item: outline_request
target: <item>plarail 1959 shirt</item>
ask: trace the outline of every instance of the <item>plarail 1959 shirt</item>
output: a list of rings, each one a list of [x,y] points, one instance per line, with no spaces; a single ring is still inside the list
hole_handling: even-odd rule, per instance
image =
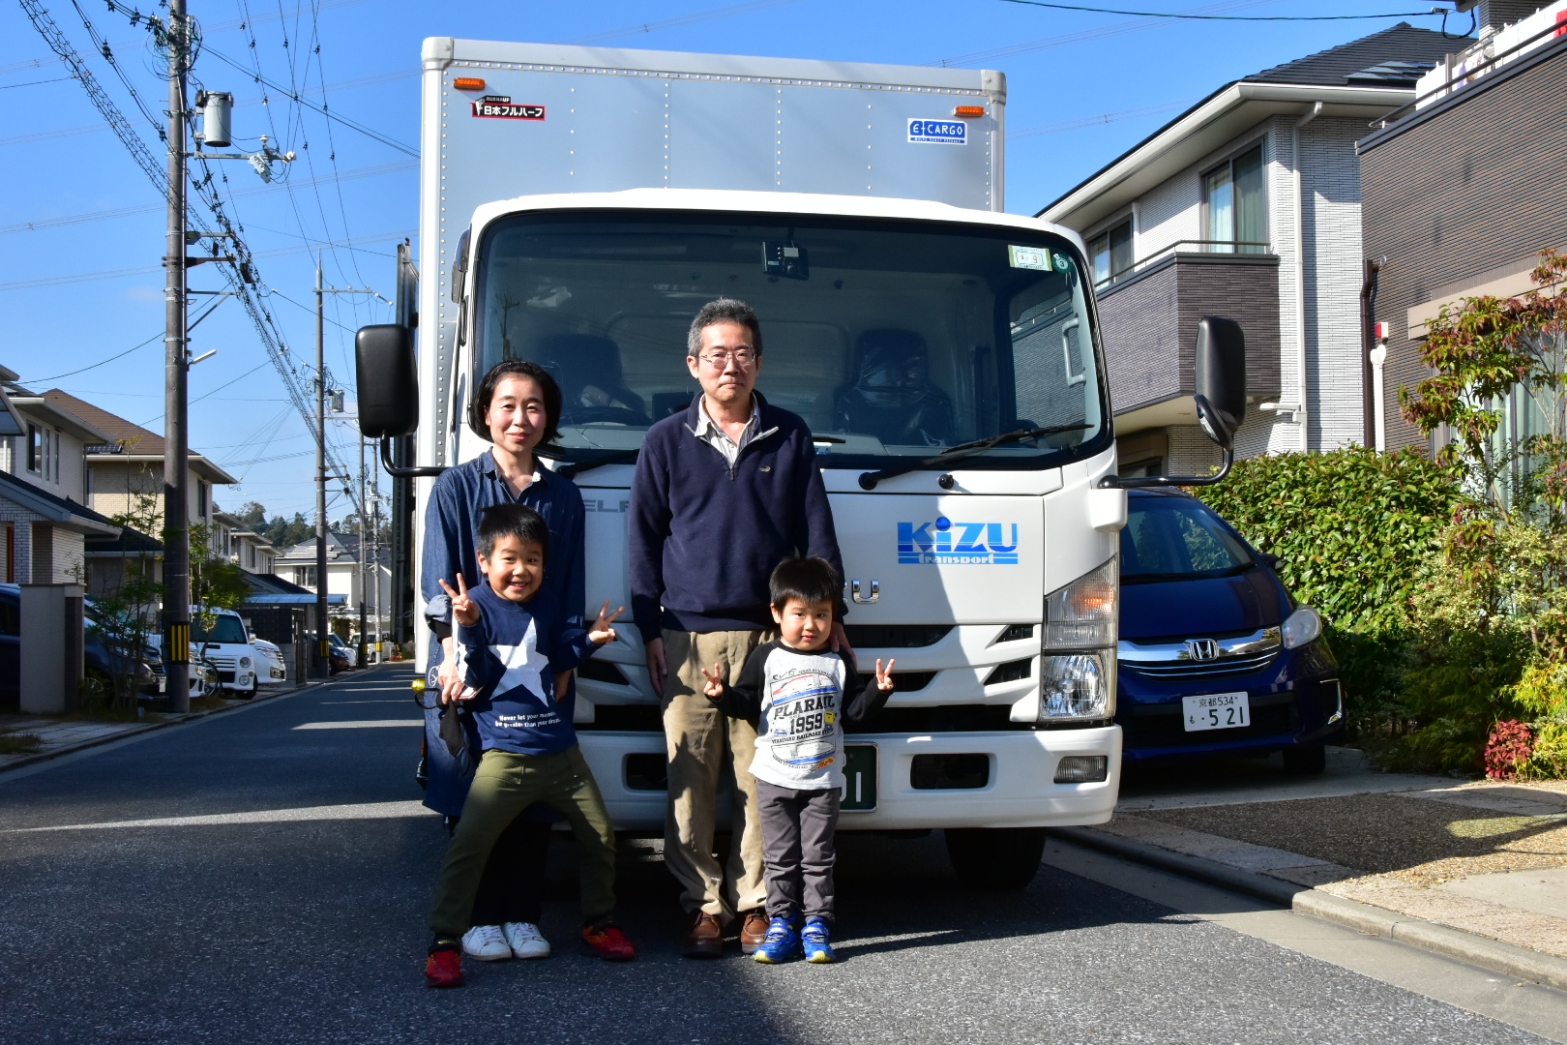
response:
[[[748,657],[736,686],[726,686],[719,706],[729,715],[758,722],[758,736],[751,774],[769,783],[794,790],[823,790],[843,787],[843,723],[861,721],[884,705],[890,695],[873,685],[868,688],[840,656],[826,647],[816,651],[798,651],[777,640],[760,644]]]

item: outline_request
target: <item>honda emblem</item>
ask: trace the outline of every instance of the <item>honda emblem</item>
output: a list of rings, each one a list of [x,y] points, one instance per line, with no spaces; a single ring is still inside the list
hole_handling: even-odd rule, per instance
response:
[[[1187,658],[1194,661],[1211,661],[1218,658],[1220,650],[1216,640],[1209,638],[1185,640],[1185,649]]]

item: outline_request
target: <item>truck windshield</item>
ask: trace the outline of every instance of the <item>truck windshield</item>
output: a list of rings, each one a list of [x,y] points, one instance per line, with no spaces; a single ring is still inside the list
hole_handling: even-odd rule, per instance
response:
[[[1002,445],[965,460],[964,468],[1041,468],[1096,453],[1110,444],[1103,381],[1078,252],[1066,239],[1045,233],[989,226],[807,217],[790,226],[760,224],[772,215],[591,213],[514,216],[491,227],[478,249],[476,356],[479,375],[503,358],[529,359],[550,369],[563,389],[560,448],[578,461],[638,448],[649,425],[689,406],[700,388],[686,367],[688,325],[702,305],[721,296],[744,299],[760,316],[763,344],[757,388],[770,402],[803,416],[832,465],[855,467],[893,456],[932,456],[944,448],[1021,429],[1081,425],[1078,430]]]

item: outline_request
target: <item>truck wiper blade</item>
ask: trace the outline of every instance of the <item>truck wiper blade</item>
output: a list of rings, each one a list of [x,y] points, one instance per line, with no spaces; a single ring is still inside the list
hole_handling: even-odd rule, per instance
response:
[[[898,464],[874,471],[862,473],[858,481],[862,489],[871,490],[882,480],[927,467],[965,458],[1003,444],[1072,431],[1081,431],[1092,427],[1086,423],[1017,430],[981,440],[974,441],[947,448],[937,455],[926,459]]]
[[[540,455],[556,460],[565,459],[554,471],[569,480],[584,471],[614,464],[635,463],[640,453],[640,448],[613,450],[596,450],[592,448],[548,446],[539,448]],[[583,451],[589,455],[578,457]]]

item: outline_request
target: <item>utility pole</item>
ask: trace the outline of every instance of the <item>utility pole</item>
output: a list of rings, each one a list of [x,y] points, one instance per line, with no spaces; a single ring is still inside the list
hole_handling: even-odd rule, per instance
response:
[[[367,294],[381,298],[372,288],[335,288],[324,285],[321,251],[319,252],[314,291],[316,302],[316,400],[317,548],[316,552],[317,588],[317,640],[313,669],[317,678],[330,677],[330,645],[328,637],[327,539],[326,484],[329,477],[326,468],[326,433],[325,424],[326,374],[324,364],[324,299],[326,294]],[[363,605],[360,601],[361,630],[360,661],[362,666]],[[364,472],[363,446],[361,441],[361,478]],[[331,476],[347,483],[352,481],[348,476]],[[363,494],[359,510],[362,528]]]
[[[357,645],[357,657],[356,668],[363,669],[367,664],[366,639],[366,603],[365,599],[366,559],[365,509],[367,505],[367,497],[364,437],[360,435],[357,440],[359,447],[359,461],[360,509],[357,514],[358,532],[359,586],[358,612],[359,622],[359,639]]]
[[[317,610],[316,617],[316,645],[312,673],[318,678],[330,677],[330,660],[327,571],[326,467],[324,337],[324,291],[321,255],[319,251],[315,282],[316,314],[315,343],[316,351],[315,370],[317,443],[316,450],[317,494],[316,528],[317,534],[316,565]]]
[[[190,582],[188,498],[188,365],[186,339],[186,88],[188,29],[185,0],[169,0],[168,26],[169,76],[168,130],[168,201],[166,252],[163,260],[166,271],[166,305],[165,360],[166,380],[164,476],[164,660],[167,667],[167,692],[174,713],[189,712]]]

